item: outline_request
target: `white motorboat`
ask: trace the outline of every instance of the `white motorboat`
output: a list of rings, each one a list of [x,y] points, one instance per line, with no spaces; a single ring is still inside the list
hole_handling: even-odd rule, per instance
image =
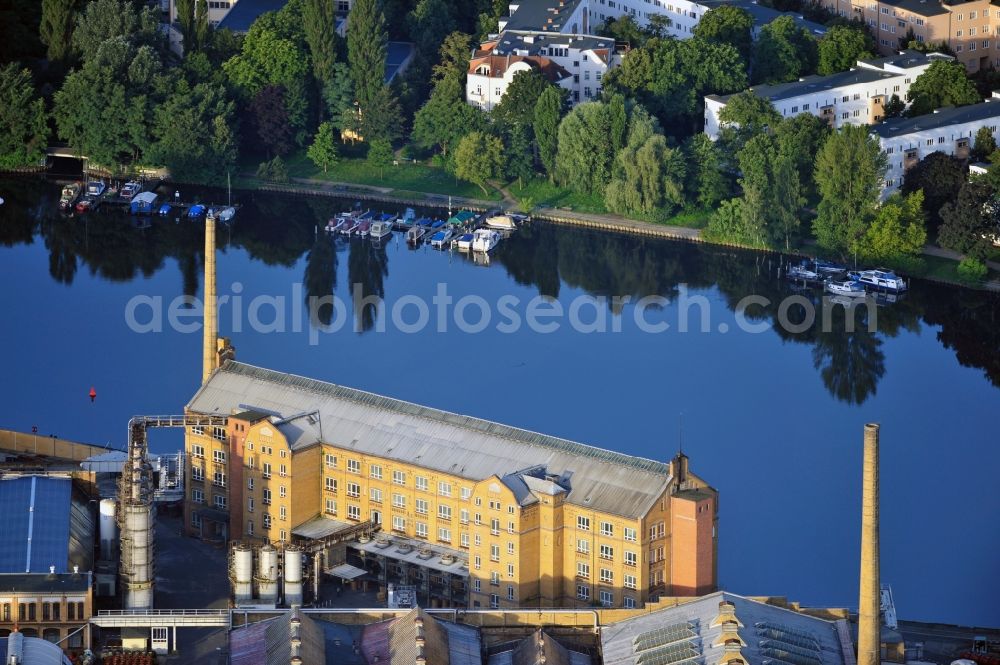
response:
[[[406,242],[415,245],[419,243],[426,233],[425,227],[419,226],[411,226],[406,233]]]
[[[787,279],[795,281],[815,281],[820,278],[820,274],[801,265],[795,265],[788,268],[786,274]]]
[[[387,221],[377,221],[372,223],[369,230],[369,234],[373,240],[380,240],[392,234],[393,224],[393,220]]]
[[[874,270],[863,270],[859,272],[849,272],[848,277],[863,284],[867,288],[898,293],[907,290],[907,285],[904,279],[887,270],[876,269]]]
[[[500,235],[497,231],[489,229],[478,229],[473,233],[472,246],[472,250],[478,252],[488,252],[494,249],[500,241]]]
[[[86,191],[87,195],[94,197],[100,197],[104,192],[106,188],[106,184],[102,181],[95,180],[88,182]]]
[[[453,235],[453,232],[448,228],[444,228],[434,233],[431,237],[430,242],[431,246],[440,249],[447,247],[449,241]]]
[[[221,212],[218,213],[217,219],[222,222],[228,223],[232,220],[236,213],[235,207],[225,207]]]
[[[495,215],[487,218],[484,223],[487,226],[491,228],[506,230],[512,230],[516,228],[516,223],[514,218],[509,215]]]
[[[454,246],[461,251],[467,251],[472,249],[473,241],[473,233],[464,233],[452,241]]]
[[[866,289],[862,283],[854,280],[849,280],[845,281],[828,281],[825,285],[825,290],[832,294],[840,296],[857,297],[864,297],[866,294]]]

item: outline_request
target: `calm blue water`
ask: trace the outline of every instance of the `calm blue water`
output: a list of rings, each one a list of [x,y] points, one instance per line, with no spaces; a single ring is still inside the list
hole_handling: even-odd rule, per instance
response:
[[[315,238],[315,225],[343,206],[331,200],[240,194],[245,207],[232,230],[220,229],[219,292],[250,299],[261,295],[285,297],[284,333],[250,332],[243,306],[243,332],[234,332],[232,309],[224,305],[219,323],[245,362],[323,379],[664,461],[676,452],[683,412],[683,444],[694,470],[720,490],[720,581],[736,593],[784,595],[810,605],[857,606],[862,424],[882,422],[882,577],[894,590],[901,618],[998,625],[1000,506],[996,484],[1000,462],[995,414],[1000,403],[1000,299],[982,293],[918,283],[903,301],[878,309],[879,333],[816,332],[752,334],[739,330],[732,308],[746,294],[761,294],[776,302],[791,292],[774,275],[778,259],[728,250],[534,225],[501,244],[488,267],[430,249],[411,250],[396,239],[382,249]],[[202,238],[199,225],[159,220],[149,230],[134,229],[125,215],[108,212],[83,220],[62,218],[53,211],[58,184],[0,180],[0,293],[4,379],[0,385],[0,426],[122,446],[131,414],[179,413],[201,381],[201,333],[133,333],[125,323],[126,305],[137,294],[170,300],[200,291]],[[451,320],[447,331],[400,332],[369,309],[359,333],[350,324],[311,343],[304,312],[293,322],[292,309],[308,295],[336,294],[353,316],[352,283],[361,283],[364,294],[383,294],[390,309],[408,295],[430,300],[441,283],[452,296],[518,297],[521,317],[538,294],[554,297],[567,308],[578,296],[665,296],[669,303],[646,318],[673,326],[659,335],[637,329],[634,306],[583,308],[578,318],[620,323],[622,332],[577,333],[565,318],[556,332],[499,332],[497,309],[483,333],[462,333]],[[711,332],[678,332],[680,283],[709,302]],[[155,451],[175,449],[179,435],[161,432],[152,439]],[[771,321],[776,307],[751,310],[757,320]],[[270,322],[274,310],[264,307],[259,318]],[[92,385],[99,395],[92,405],[86,394]]]

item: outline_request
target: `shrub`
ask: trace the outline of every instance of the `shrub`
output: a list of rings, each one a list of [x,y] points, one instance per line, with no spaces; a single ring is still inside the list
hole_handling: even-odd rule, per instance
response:
[[[975,258],[967,257],[960,262],[957,268],[957,272],[959,276],[963,281],[972,282],[980,282],[984,280],[988,272],[986,265],[981,261]]]

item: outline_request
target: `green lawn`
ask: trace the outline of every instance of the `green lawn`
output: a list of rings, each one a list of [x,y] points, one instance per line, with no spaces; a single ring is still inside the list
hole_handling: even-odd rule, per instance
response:
[[[921,258],[924,263],[924,269],[914,274],[919,277],[923,277],[945,281],[953,283],[968,284],[959,274],[957,270],[959,262],[951,259],[940,257],[923,255]],[[985,281],[997,280],[999,276],[995,271],[989,271]],[[973,284],[970,286],[977,286]]]
[[[487,195],[477,186],[455,178],[442,169],[423,164],[400,161],[399,166],[388,166],[381,171],[360,158],[345,158],[325,173],[308,159],[303,151],[289,156],[285,161],[291,178],[304,178],[334,182],[345,182],[401,190],[392,193],[403,196],[403,192],[417,192],[473,198],[498,200],[501,195],[493,190]]]

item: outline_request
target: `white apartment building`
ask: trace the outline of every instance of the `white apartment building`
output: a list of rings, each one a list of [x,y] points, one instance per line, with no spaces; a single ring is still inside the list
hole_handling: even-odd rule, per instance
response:
[[[620,63],[621,53],[616,50],[614,39],[572,34],[542,34],[505,31],[495,39],[484,43],[475,52],[471,60],[467,76],[466,100],[484,111],[490,111],[502,98],[516,73],[533,69],[539,69],[554,83],[568,90],[573,104],[600,96],[603,76],[613,67]]]
[[[940,152],[963,159],[967,159],[974,144],[976,133],[983,127],[988,127],[996,139],[1000,118],[1000,93],[994,92],[993,97],[977,104],[960,107],[946,107],[929,114],[912,118],[902,118],[889,120],[871,128],[871,134],[877,138],[888,161],[888,167],[883,190],[883,200],[900,188],[905,171],[933,152]]]
[[[750,90],[757,96],[768,99],[784,118],[810,112],[824,119],[834,128],[849,124],[873,124],[883,120],[885,104],[896,94],[904,103],[910,84],[936,60],[952,58],[938,53],[925,54],[909,50],[892,57],[858,61],[855,69],[826,76],[811,76],[786,84],[754,86]],[[718,138],[720,130],[719,114],[733,95],[710,95],[705,97],[704,132],[714,140]]]

